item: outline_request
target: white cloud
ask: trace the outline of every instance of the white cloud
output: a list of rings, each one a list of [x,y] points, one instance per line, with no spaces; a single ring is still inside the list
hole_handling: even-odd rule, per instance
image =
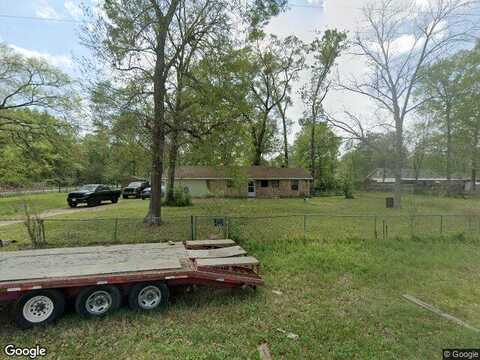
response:
[[[415,42],[415,36],[407,34],[399,36],[390,43],[390,48],[394,55],[398,55],[403,54],[409,52],[416,46],[418,46],[418,42],[416,45]]]
[[[78,18],[82,16],[83,14],[82,10],[78,4],[77,4],[72,0],[65,0],[64,3],[64,7],[73,18]]]
[[[10,44],[9,46],[15,51],[22,55],[26,57],[42,59],[46,61],[50,64],[56,67],[63,68],[63,69],[68,68],[72,66],[72,60],[69,56],[63,55],[54,55],[24,48],[14,45]]]
[[[417,7],[421,9],[425,9],[429,8],[430,4],[430,1],[428,0],[415,0],[414,2]]]
[[[53,7],[49,4],[47,0],[41,0],[37,1],[35,13],[37,17],[44,18],[49,18],[58,19],[62,18],[60,16]]]

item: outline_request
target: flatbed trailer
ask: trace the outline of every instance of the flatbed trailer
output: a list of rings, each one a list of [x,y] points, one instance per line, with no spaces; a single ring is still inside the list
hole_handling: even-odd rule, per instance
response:
[[[62,315],[67,299],[74,299],[76,312],[86,316],[102,316],[118,308],[124,298],[128,299],[129,307],[135,310],[152,310],[167,304],[171,287],[183,285],[203,285],[219,287],[237,287],[262,285],[263,281],[259,274],[259,261],[253,257],[247,256],[246,251],[230,239],[225,240],[203,240],[180,242],[136,244],[14,251],[0,252],[0,301],[15,301],[15,318],[18,326],[24,328],[51,323]]]

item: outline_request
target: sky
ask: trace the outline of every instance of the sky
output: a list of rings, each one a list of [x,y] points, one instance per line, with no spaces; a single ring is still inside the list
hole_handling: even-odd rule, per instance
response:
[[[71,20],[79,20],[82,14],[80,6],[84,0],[0,0],[0,15],[27,17],[35,17],[47,19],[56,19],[60,21],[40,21],[42,20],[0,17],[0,41],[6,43],[24,55],[41,57],[73,76],[79,76],[78,66],[75,59],[87,53],[79,42],[78,32],[79,24]],[[354,31],[363,0],[292,0],[290,9],[273,19],[267,27],[267,32],[283,37],[292,34],[307,42],[313,39],[316,31],[321,31],[332,27],[342,30]],[[362,107],[365,103],[364,99],[332,93],[327,99],[327,105],[332,112],[340,111],[346,106],[357,106]],[[300,86],[295,86],[294,91],[294,107],[290,109],[288,115],[294,125],[288,137],[293,142],[294,134],[299,130],[297,123],[303,112],[303,107],[297,93]],[[340,69],[354,68],[359,64],[358,60],[346,57],[340,61]],[[88,4],[97,0],[86,0]]]
[[[80,75],[79,66],[74,59],[88,54],[79,41],[78,30],[82,12],[80,7],[81,3],[93,4],[101,0],[0,0],[0,41],[9,45],[24,55],[41,57],[75,77]],[[289,0],[290,9],[271,20],[266,29],[267,32],[283,37],[293,34],[307,43],[313,39],[316,31],[323,31],[330,28],[347,31],[352,36],[359,28],[362,17],[362,7],[370,0]],[[364,96],[338,91],[330,91],[325,103],[326,111],[331,114],[341,114],[346,109],[354,113],[363,114],[367,118],[372,116],[375,105]],[[336,71],[346,77],[360,74],[366,70],[365,59],[346,53],[339,59]],[[289,141],[293,142],[296,133],[299,129],[298,120],[302,115],[304,109],[298,94],[299,84],[293,88],[294,107],[290,108],[287,114],[294,124],[289,135]],[[407,36],[398,41],[399,50],[409,41]],[[30,18],[57,19],[58,21],[43,21]],[[414,0],[421,6],[430,0]],[[7,16],[26,17],[24,18],[11,18]]]

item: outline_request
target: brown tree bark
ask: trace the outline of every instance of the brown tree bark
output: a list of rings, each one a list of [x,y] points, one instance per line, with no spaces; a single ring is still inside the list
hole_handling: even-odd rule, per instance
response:
[[[395,129],[396,127],[395,136],[395,152],[394,175],[395,179],[394,190],[394,207],[398,209],[402,207],[402,172],[404,160],[403,147],[404,142],[403,137],[403,119],[401,119],[398,113],[395,116]],[[398,112],[400,111],[397,109]]]
[[[152,5],[155,10],[157,16],[158,22],[156,33],[155,63],[153,96],[154,100],[154,119],[152,125],[152,163],[151,186],[151,196],[148,213],[144,219],[145,224],[159,225],[161,222],[161,187],[163,172],[163,162],[165,142],[165,103],[166,89],[165,84],[167,79],[169,67],[166,63],[166,41],[169,27],[175,12],[179,4],[179,0],[172,0],[168,9],[168,12],[164,15],[158,4],[155,0],[151,0]]]
[[[314,120],[313,119],[311,129],[310,150],[310,173],[312,177],[313,181],[313,186],[315,189],[315,178],[316,174],[315,167],[315,130],[316,124]]]
[[[472,157],[471,164],[472,162],[471,175],[472,187],[472,191],[476,191],[477,174],[478,158],[478,150],[480,133],[480,128],[477,123],[476,129],[475,127],[474,131],[475,131],[473,139],[472,153]]]
[[[447,135],[447,139],[446,160],[446,174],[448,186],[450,188],[451,183],[452,169],[452,127],[451,114],[451,110],[449,105],[447,105],[445,115]]]
[[[178,132],[173,130],[171,138],[171,145],[169,151],[168,177],[167,189],[166,196],[166,203],[174,203],[175,199],[174,195],[175,183],[175,174],[178,152]]]

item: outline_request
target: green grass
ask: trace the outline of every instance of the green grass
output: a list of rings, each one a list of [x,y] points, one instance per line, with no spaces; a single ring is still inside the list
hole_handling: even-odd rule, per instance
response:
[[[355,200],[346,200],[341,197],[317,198],[307,200],[299,199],[261,199],[256,200],[234,199],[194,199],[194,206],[181,208],[167,207],[163,208],[164,224],[160,228],[145,226],[141,220],[147,211],[148,201],[136,200],[122,200],[116,205],[107,204],[88,211],[72,213],[46,219],[45,224],[46,237],[50,246],[70,246],[120,242],[127,243],[175,240],[180,241],[191,238],[191,215],[196,215],[196,238],[222,237],[225,229],[214,227],[212,216],[230,216],[230,233],[239,237],[260,240],[309,237],[318,240],[360,238],[399,238],[409,237],[413,234],[420,237],[430,236],[476,236],[480,234],[480,220],[479,200],[473,199],[432,198],[427,196],[405,197],[403,210],[385,209],[385,194],[375,193],[360,193]],[[29,246],[28,237],[23,223],[10,226],[0,227],[0,239],[17,240],[19,247]],[[412,214],[458,214],[463,216],[418,216],[413,224],[409,217]],[[353,217],[336,217],[331,215],[356,215]],[[286,216],[279,218],[265,218],[265,216]],[[302,214],[309,214],[305,219]],[[377,219],[371,216],[377,214]]]
[[[148,314],[137,314],[124,309],[104,319],[87,321],[70,312],[54,326],[25,332],[16,330],[12,325],[1,325],[0,334],[1,342],[22,345],[40,344],[49,348],[50,358],[75,359],[104,359],[119,358],[142,359],[258,359],[257,344],[267,341],[274,358],[299,359],[437,359],[443,347],[476,347],[480,336],[404,300],[400,295],[409,293],[480,328],[480,317],[478,309],[477,263],[480,254],[478,246],[463,242],[395,241],[379,242],[358,240],[345,242],[279,243],[266,247],[252,241],[248,244],[250,252],[261,259],[266,286],[254,291],[201,290],[197,292],[177,295],[167,311]],[[282,329],[299,335],[299,341],[290,339],[276,329]],[[272,290],[282,291],[282,295],[274,294]]]
[[[24,216],[24,204],[26,204],[35,212],[42,212],[53,209],[64,208],[68,208],[66,201],[66,193],[43,193],[41,194],[34,194],[18,196],[4,197],[0,197],[0,219],[16,219]]]
[[[146,228],[139,222],[123,222],[118,230],[118,242],[125,242],[164,239],[170,235],[189,236],[189,214],[258,216],[286,214],[316,214],[308,218],[308,234],[303,238],[303,217],[293,216],[275,219],[238,219],[232,224],[231,233],[249,253],[260,259],[266,285],[255,291],[201,289],[196,292],[176,295],[167,311],[144,314],[133,313],[124,308],[108,317],[100,320],[84,320],[70,310],[55,326],[27,331],[17,331],[4,311],[0,316],[0,345],[11,343],[30,346],[40,344],[48,348],[51,359],[153,359],[258,359],[257,345],[266,341],[275,359],[435,359],[441,357],[441,349],[451,347],[478,347],[480,335],[418,307],[402,298],[401,294],[410,294],[447,312],[476,327],[480,327],[478,273],[479,243],[467,236],[458,235],[465,226],[458,220],[447,218],[450,223],[451,236],[438,237],[428,236],[412,239],[400,236],[409,226],[400,222],[391,222],[393,234],[386,240],[372,240],[372,219],[348,221],[344,218],[324,217],[317,214],[355,214],[409,215],[414,201],[417,213],[477,215],[480,201],[426,197],[407,198],[404,210],[388,210],[384,208],[384,194],[359,194],[355,200],[336,198],[318,198],[305,202],[301,199],[259,200],[227,200],[213,199],[197,200],[191,208],[165,208],[167,226],[159,229]],[[145,214],[148,202],[139,200],[124,201],[101,212],[84,212],[60,217],[74,219],[103,218],[111,220],[96,221],[95,226],[83,221],[47,223],[47,233],[59,240],[68,231],[73,234],[92,226],[86,238],[78,238],[78,244],[110,237],[115,218],[140,218]],[[199,238],[221,231],[213,227],[211,219],[198,218]],[[12,225],[0,230],[0,235],[21,235],[21,225]],[[438,224],[431,219],[416,227],[434,230]],[[300,340],[289,339],[277,328],[298,334]],[[283,292],[279,296],[273,290]]]

